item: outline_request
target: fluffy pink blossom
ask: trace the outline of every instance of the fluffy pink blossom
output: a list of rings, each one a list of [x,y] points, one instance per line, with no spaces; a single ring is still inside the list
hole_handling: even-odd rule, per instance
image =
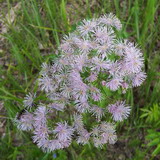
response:
[[[108,68],[109,73],[113,76],[117,75],[118,73],[119,75],[120,69],[120,62],[119,64],[116,60],[115,62],[111,61]]]
[[[74,114],[74,128],[77,130],[83,130],[83,118],[81,114]]]
[[[135,74],[132,79],[132,85],[135,87],[139,86],[143,83],[147,76],[146,77],[146,73],[142,72],[138,72],[140,73]]]
[[[107,82],[106,86],[111,90],[114,91],[118,90],[121,85],[122,81],[123,82],[121,78],[119,77],[115,77],[112,79],[108,82]]]
[[[115,127],[114,125],[110,123],[103,122],[97,127],[95,127],[92,131],[93,137],[93,141],[95,146],[98,147],[102,148],[104,144],[109,143],[109,144],[113,144],[117,141],[117,137]]]
[[[120,21],[114,14],[110,13],[111,14],[107,14],[100,17],[99,21],[100,23],[105,25],[114,27],[118,30],[121,30],[122,26],[121,22]]]
[[[115,41],[114,50],[115,50],[115,54],[119,56],[124,56],[125,52],[125,48],[127,47],[128,41],[126,40],[125,39],[123,43],[123,40],[119,40],[119,39]]]
[[[79,134],[78,138],[77,139],[77,143],[80,144],[87,144],[89,140],[91,133],[90,133],[85,129],[84,129],[80,131]]]
[[[98,107],[98,106],[95,105],[91,107],[90,110],[91,113],[96,116],[97,120],[100,121],[102,117],[102,115],[103,117],[105,113],[103,108]]]
[[[24,97],[23,103],[26,108],[30,109],[33,105],[34,100],[36,96],[36,93],[34,94],[29,93],[25,96],[27,97]]]
[[[60,123],[57,123],[57,127],[55,128],[53,132],[55,133],[57,138],[58,138],[59,141],[65,141],[70,140],[73,134],[74,129],[72,127],[68,126],[68,124],[66,122],[62,123],[58,122]]]
[[[87,100],[88,96],[87,93],[88,87],[82,80],[79,73],[75,71],[76,72],[72,71],[74,72],[71,72],[70,77],[70,83],[72,90],[72,96],[76,99],[74,100],[78,100],[78,99],[82,101],[83,101]]]
[[[99,58],[100,56],[103,60],[105,58],[110,54],[111,54],[113,49],[113,45],[112,41],[108,41],[108,42],[103,43],[99,45],[97,45],[97,49],[96,47],[97,51],[98,55],[99,53]]]
[[[85,18],[82,22],[82,23],[79,27],[78,25],[78,29],[82,36],[83,36],[93,31],[94,31],[94,29],[97,25],[97,24],[96,20],[92,19],[93,20],[85,20]]]
[[[41,76],[43,77],[39,78],[39,87],[40,85],[42,92],[44,90],[46,92],[53,91],[54,90],[56,86],[54,86],[54,82],[53,81],[50,77],[46,76]]]
[[[58,141],[60,140],[54,139],[50,140],[48,140],[44,143],[47,144],[45,147],[48,153],[49,152],[54,151],[54,150],[62,148],[62,144]]]
[[[59,48],[61,50],[66,53],[69,53],[67,52],[72,53],[74,52],[74,49],[72,45],[74,44],[74,39],[76,38],[74,34],[68,34],[70,35],[65,35],[63,38],[62,42]]]
[[[122,93],[125,94],[127,89],[129,88],[129,84],[125,82],[124,81],[121,85],[122,89]]]
[[[61,95],[64,97],[69,99],[70,97],[71,99],[72,89],[69,85],[65,84],[66,85],[61,86],[60,91],[61,91]]]
[[[125,58],[125,63],[126,69],[129,71],[127,72],[133,73],[137,73],[141,71],[141,70],[144,65],[144,58],[142,57],[142,53],[135,47],[129,47],[131,46],[125,48],[125,55],[124,60]]]
[[[101,99],[101,94],[99,89],[95,87],[91,86],[89,89],[91,93],[90,93],[93,100],[96,101],[100,101]]]
[[[95,40],[96,41],[100,43],[104,43],[103,44],[106,42],[111,41],[114,39],[114,36],[115,38],[113,30],[110,28],[108,28],[100,26],[101,27],[97,27],[94,32]]]
[[[75,106],[78,112],[83,113],[87,111],[87,109],[88,111],[90,107],[87,101],[77,100],[75,102]]]
[[[74,51],[74,50],[71,45],[72,44],[65,42],[67,43],[63,43],[60,45],[60,49],[64,52],[68,52],[73,53]]]
[[[58,111],[63,111],[65,107],[65,104],[61,103],[51,103],[49,106],[50,108],[55,109]]]
[[[40,72],[40,75],[44,76],[49,74],[51,70],[51,66],[49,65],[45,62],[41,65],[42,69]],[[52,70],[52,73],[56,72],[54,71],[56,70]]]
[[[130,110],[131,110],[129,106],[126,106],[125,102],[123,101],[119,101],[114,104],[110,104],[108,107],[108,111],[112,114],[113,119],[116,121],[121,121],[125,119],[129,116],[130,112]]]
[[[87,60],[87,55],[85,54],[80,55],[75,56],[75,58],[74,58],[72,63],[74,64],[71,64],[73,68],[81,72],[82,72],[83,68],[86,64]]]
[[[104,62],[104,60],[97,57],[93,57],[95,58],[92,58],[92,64],[93,64],[91,68],[91,70],[98,72],[103,71],[108,69],[110,65],[110,61],[109,60],[105,60]]]
[[[106,86],[107,82],[103,80],[102,83],[101,81],[102,86]]]
[[[19,129],[33,132],[33,140],[43,151],[48,152],[69,147],[72,142],[72,136],[74,135],[78,143],[83,145],[92,141],[96,147],[103,147],[104,144],[114,144],[117,140],[115,125],[107,122],[112,117],[114,121],[122,121],[128,117],[131,109],[123,101],[119,101],[114,104],[109,104],[107,109],[103,106],[111,97],[109,92],[118,90],[117,94],[126,92],[128,88],[140,86],[147,76],[143,71],[144,67],[144,60],[143,55],[137,45],[126,40],[120,39],[118,32],[122,29],[122,25],[118,18],[113,13],[104,15],[97,19],[85,20],[76,28],[74,32],[64,36],[56,52],[56,58],[49,64],[43,62],[39,80],[38,81],[40,90],[45,92],[46,96],[41,94],[36,100],[33,109],[32,107],[34,102],[35,96],[29,93],[24,99],[24,106],[27,111],[15,120]],[[66,122],[62,122],[61,116],[65,121],[67,117],[72,126],[69,126]],[[90,125],[86,125],[88,119],[89,119]],[[49,119],[54,115],[55,119]],[[75,112],[75,113],[72,119],[72,113]],[[107,110],[110,114],[106,114]],[[89,117],[93,115],[93,119]],[[83,115],[85,118],[83,121]]]
[[[92,82],[96,80],[97,80],[97,73],[95,72],[91,72],[90,76],[86,78],[87,81]]]
[[[79,52],[85,53],[89,52],[92,48],[91,42],[89,40],[81,39],[77,39],[79,40],[75,41],[77,46],[79,47],[77,48],[81,51]]]
[[[34,129],[33,134],[34,134],[32,138],[33,140],[33,142],[37,143],[37,144],[39,147],[44,149],[45,150],[47,143],[48,138],[49,136],[48,132],[49,132],[47,125],[47,122],[46,117],[47,111],[45,106],[42,105],[38,107],[34,113],[35,114],[34,119]]]
[[[34,124],[33,114],[28,112],[29,111],[24,111],[26,112],[19,116],[21,117],[19,119],[15,119],[15,121],[17,125],[17,127],[21,130],[25,131],[29,131],[33,129],[33,122]]]

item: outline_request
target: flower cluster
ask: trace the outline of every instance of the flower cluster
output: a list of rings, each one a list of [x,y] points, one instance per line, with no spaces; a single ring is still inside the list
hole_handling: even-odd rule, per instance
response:
[[[126,40],[119,38],[117,33],[121,30],[122,26],[121,21],[112,14],[108,14],[100,17],[100,18],[88,20],[83,20],[74,32],[64,36],[62,41],[57,51],[57,57],[52,64],[43,63],[41,73],[40,71],[39,86],[41,91],[45,92],[47,97],[46,104],[33,105],[34,101],[36,95],[28,94],[24,100],[24,104],[26,112],[21,115],[19,119],[15,119],[19,128],[23,130],[29,130],[33,132],[33,141],[41,148],[45,151],[54,151],[52,150],[68,147],[71,143],[75,138],[79,144],[86,144],[91,140],[96,147],[102,147],[105,143],[114,144],[117,139],[114,122],[121,121],[127,118],[130,113],[130,106],[126,105],[125,101],[119,100],[117,102],[114,100],[107,101],[107,91],[118,92],[125,93],[130,88],[140,86],[146,78],[146,74],[143,72],[144,64],[144,60],[143,55],[136,45]],[[66,121],[57,123],[52,121],[52,126],[50,120],[53,113],[58,119],[59,112],[63,114],[65,120],[66,114],[70,114],[69,125]],[[91,116],[87,116],[87,120],[93,121],[92,127],[89,129],[85,127],[83,119],[86,114]],[[56,126],[52,127],[54,123]]]

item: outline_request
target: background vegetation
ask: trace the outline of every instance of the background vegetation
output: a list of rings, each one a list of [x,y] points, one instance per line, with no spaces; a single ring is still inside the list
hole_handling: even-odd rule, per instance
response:
[[[0,86],[0,133],[1,137],[0,142],[0,160],[17,160],[21,159],[28,160],[65,160],[69,159],[74,160],[104,160],[108,159],[113,160],[143,160],[160,159],[160,72],[160,0],[0,0],[0,4],[1,8],[0,13]],[[26,93],[37,89],[37,85],[35,81],[38,77],[42,62],[49,61],[54,59],[55,51],[60,42],[61,37],[74,29],[76,23],[85,18],[97,17],[101,15],[110,12],[115,13],[118,18],[122,21],[123,25],[122,36],[129,39],[133,42],[136,42],[140,45],[145,57],[145,67],[147,74],[147,78],[144,84],[140,87],[134,89],[126,95],[128,103],[133,106],[131,115],[125,123],[119,125],[117,130],[119,139],[117,143],[113,146],[109,145],[102,149],[97,149],[91,145],[79,146],[74,144],[67,149],[56,151],[53,153],[43,153],[36,145],[32,143],[30,134],[24,132],[20,132],[13,123],[12,118],[14,118],[17,112],[23,110],[22,101]]]

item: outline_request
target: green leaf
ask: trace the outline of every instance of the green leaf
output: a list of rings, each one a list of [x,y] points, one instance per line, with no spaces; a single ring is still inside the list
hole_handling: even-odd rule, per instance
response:
[[[154,146],[160,143],[160,138],[157,138],[155,139],[148,144],[149,147]]]
[[[160,143],[154,151],[153,151],[152,155],[155,156],[159,153],[160,153]]]

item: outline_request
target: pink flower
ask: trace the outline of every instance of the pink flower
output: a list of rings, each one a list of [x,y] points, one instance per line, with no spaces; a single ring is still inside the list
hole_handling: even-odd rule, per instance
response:
[[[42,69],[40,72],[40,75],[44,76],[49,74],[49,73],[51,70],[51,66],[49,65],[45,62],[41,65]],[[53,72],[54,72],[54,71],[53,70]]]
[[[83,55],[79,55],[75,56],[75,57],[72,63],[74,64],[71,64],[73,68],[81,72],[82,72],[83,68],[86,64],[87,60],[87,55],[85,54],[81,54]]]
[[[106,81],[102,81],[101,84],[104,86],[106,86],[107,82]]]
[[[29,109],[33,106],[33,103],[36,96],[36,92],[35,94],[28,93],[26,96],[25,98],[24,96],[24,100],[23,103],[26,108]]]
[[[117,140],[117,136],[114,132],[116,131],[112,132],[114,131],[110,132],[112,131],[108,132],[105,132],[101,134],[101,140],[103,144],[109,143],[110,144],[115,144],[115,143]]]
[[[30,130],[33,134],[33,142],[35,142],[39,148],[46,152],[50,152],[59,149],[67,148],[72,142],[72,137],[75,130],[76,132],[77,143],[84,144],[89,143],[89,140],[93,140],[94,145],[97,147],[102,147],[105,143],[113,144],[117,141],[117,137],[115,127],[112,123],[107,123],[106,120],[110,121],[111,116],[114,121],[122,121],[128,117],[131,109],[123,101],[119,101],[114,104],[109,104],[107,110],[111,115],[110,118],[106,115],[106,108],[102,108],[105,102],[101,100],[107,93],[107,99],[110,99],[108,92],[108,90],[125,93],[129,87],[135,87],[141,85],[147,75],[143,72],[144,64],[144,59],[142,54],[136,45],[126,40],[120,39],[119,38],[118,30],[122,29],[122,25],[118,18],[113,14],[107,14],[97,19],[85,20],[81,23],[73,33],[64,36],[59,47],[56,52],[56,57],[52,63],[52,64],[43,63],[41,73],[40,71],[39,85],[40,89],[45,92],[47,97],[40,95],[37,99],[41,105],[34,105],[34,108],[30,109],[34,103],[35,95],[29,94],[25,97],[23,102],[26,109],[33,111],[33,113],[27,112],[27,111],[15,120],[18,126],[21,130]],[[73,119],[73,126],[69,126],[66,122],[57,122],[58,119],[62,118],[70,118],[71,124]],[[84,126],[89,118],[91,124],[86,127]],[[73,118],[69,114],[75,112],[76,112]],[[51,120],[53,113],[55,118]],[[103,86],[108,87],[107,91]],[[101,121],[104,117],[105,122]],[[86,117],[84,121],[82,116]],[[85,116],[93,116],[92,118]],[[56,123],[55,127],[52,125]],[[45,105],[41,104],[42,101]]]
[[[50,108],[55,109],[58,111],[63,111],[65,107],[65,104],[61,103],[51,103],[49,106]]]
[[[60,46],[60,48],[62,51],[67,53],[68,52],[73,53],[74,51],[74,50],[71,45],[72,44],[65,42],[67,43],[62,43]]]
[[[95,40],[96,41],[100,43],[104,43],[110,41],[112,41],[113,40],[115,36],[114,35],[114,31],[110,28],[108,28],[100,26],[96,28],[94,32]]]
[[[106,86],[111,90],[114,91],[118,90],[118,89],[121,85],[122,81],[123,82],[121,78],[117,77],[115,77],[112,79],[108,82],[107,82]]]
[[[68,34],[70,35],[65,35],[63,38],[62,42],[59,49],[63,51],[64,52],[69,53],[67,52],[73,53],[74,52],[74,48],[71,46],[74,44],[74,40],[75,36],[74,34]]]
[[[112,115],[113,119],[116,121],[121,121],[125,119],[129,116],[130,112],[130,110],[131,110],[129,106],[126,106],[126,105],[124,101],[119,101],[114,104],[112,104],[108,106],[108,110]]]
[[[85,53],[89,52],[92,48],[91,42],[88,40],[83,39],[79,39],[75,41],[76,45],[77,45],[79,50],[81,51],[79,52]]]
[[[33,118],[33,114],[28,112],[27,110],[26,112],[21,115],[20,114],[20,119],[15,119],[15,121],[17,125],[17,127],[21,130],[25,131],[29,131],[33,129],[33,125],[34,119]]]
[[[73,43],[74,45],[74,41],[76,37],[75,34],[71,33],[67,34],[69,35],[64,35],[63,38],[62,43],[68,43],[72,45]]]
[[[74,114],[74,128],[77,130],[82,130],[83,128],[83,119],[81,114]]]
[[[89,34],[88,33],[93,31],[97,24],[96,20],[92,19],[94,20],[83,20],[81,25],[77,27],[79,28],[78,29],[82,36],[87,35],[85,34]]]
[[[101,108],[95,105],[91,107],[90,110],[91,113],[96,116],[97,120],[100,121],[105,112],[104,113],[104,109]]]
[[[93,72],[91,72],[90,76],[85,79],[90,82],[95,82],[93,81],[97,80],[97,73]]]
[[[105,24],[105,25],[114,27],[118,30],[121,30],[122,26],[121,22],[120,21],[114,14],[110,13],[110,14],[103,15],[100,19],[99,21],[101,24]]]
[[[123,40],[116,40],[115,43],[114,47],[115,53],[116,55],[120,56],[124,56],[125,52],[125,48],[127,47],[128,41],[126,40],[125,39],[123,43]]]
[[[135,74],[132,79],[132,85],[135,87],[140,86],[146,78],[146,76],[147,78],[146,73],[142,72],[138,72],[140,73]]]
[[[115,126],[111,123],[102,122],[100,125],[100,129],[102,132],[101,136],[101,140],[104,144],[108,142],[110,143],[108,144],[115,144],[116,140],[117,142],[117,137],[116,133]]]
[[[102,59],[106,58],[110,53],[111,55],[111,53],[113,49],[113,45],[112,41],[107,41],[109,42],[101,43],[99,46],[98,44],[96,50],[97,48],[97,52]]]
[[[77,143],[79,144],[83,144],[83,145],[88,143],[91,133],[90,133],[85,129],[83,129],[83,130],[79,132],[79,135],[77,139]]]
[[[129,88],[129,84],[125,82],[124,81],[121,85],[122,89],[122,93],[125,94],[127,89]]]
[[[117,137],[115,129],[115,126],[114,125],[110,123],[102,122],[98,127],[94,128],[94,132],[92,130],[93,137],[93,141],[95,146],[98,147],[102,148],[104,144],[109,143],[109,144],[113,144],[117,141]],[[96,133],[93,133],[95,132],[96,130]]]
[[[65,148],[69,147],[72,141],[68,139],[64,141],[59,141],[61,145],[62,150],[64,148]]]
[[[120,63],[117,62],[119,61],[112,62],[114,61],[111,61],[108,68],[110,74],[114,76],[118,74],[119,74],[120,70]]]
[[[47,141],[49,136],[49,132],[46,122],[47,124],[46,120],[47,122],[46,117],[47,111],[45,106],[42,105],[38,107],[34,113],[35,114],[34,119],[34,130],[33,132],[34,136],[32,137],[33,141],[33,142],[37,143],[37,144],[39,147],[44,149],[44,150],[46,149],[46,145],[48,144],[47,142],[49,141]]]
[[[80,72],[74,71],[72,73],[71,71],[70,78],[70,85],[72,89],[72,96],[76,99],[74,100],[79,100],[83,101],[87,100],[88,96],[87,93],[88,87],[82,80],[79,73]]]
[[[75,102],[75,106],[78,112],[83,113],[87,111],[90,107],[87,101],[76,100]]]
[[[40,85],[42,92],[44,90],[46,92],[53,91],[55,88],[54,84],[52,79],[46,75],[47,76],[41,76],[43,77],[39,78],[39,87]]]
[[[136,73],[140,72],[142,68],[144,65],[144,58],[142,57],[142,53],[135,47],[126,47],[125,52],[125,58],[124,56],[125,61],[126,71],[127,69],[129,73]]]
[[[101,100],[101,94],[99,89],[95,87],[92,86],[89,88],[91,96],[94,101],[98,101]]]
[[[60,140],[54,139],[53,140],[49,140],[47,141],[48,145],[46,147],[47,152],[50,152],[55,150],[58,149],[62,148],[62,144],[58,141]]]
[[[92,65],[91,70],[93,71],[97,71],[98,72],[103,71],[108,69],[110,65],[110,61],[108,60],[103,60],[97,57],[93,57],[95,58],[92,58]]]
[[[65,84],[67,85],[63,85],[60,89],[61,93],[62,96],[68,99],[71,98],[72,93],[72,89],[69,85]]]
[[[55,133],[57,138],[58,138],[59,141],[65,141],[70,140],[73,134],[74,129],[72,127],[68,126],[69,125],[65,122],[63,123],[58,122],[60,123],[57,123],[57,127],[54,129],[54,133]]]

